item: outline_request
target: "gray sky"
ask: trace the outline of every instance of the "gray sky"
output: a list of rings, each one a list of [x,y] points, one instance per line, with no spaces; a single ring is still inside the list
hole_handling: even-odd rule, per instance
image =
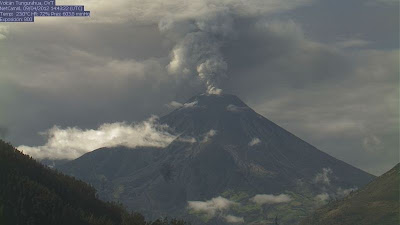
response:
[[[66,1],[59,0],[58,4],[85,4],[87,9],[92,11],[92,18],[36,18],[35,24],[0,24],[0,135],[15,145],[39,146],[46,143],[46,138],[39,134],[57,125],[62,128],[75,127],[82,129],[96,128],[105,123],[142,121],[153,115],[162,115],[171,110],[164,105],[172,101],[182,102],[194,95],[206,91],[208,87],[222,88],[225,92],[235,94],[261,114],[329,154],[376,175],[383,173],[399,162],[399,91],[399,5],[397,0],[330,1],[326,0],[197,0],[193,1],[179,0],[125,0],[109,1],[104,0]]]

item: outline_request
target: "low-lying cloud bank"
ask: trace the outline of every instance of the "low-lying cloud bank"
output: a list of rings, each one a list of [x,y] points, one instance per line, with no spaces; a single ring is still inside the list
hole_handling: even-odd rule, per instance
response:
[[[236,203],[220,196],[218,197],[210,199],[212,200],[202,201],[188,201],[188,208],[194,211],[207,214],[208,216],[213,217],[218,213],[227,210],[232,206],[238,203]]]
[[[336,192],[330,193],[331,194],[326,193],[322,193],[315,196],[315,200],[322,202],[325,202],[331,199],[340,199],[345,197],[351,193],[359,189],[356,187],[344,189],[345,188],[338,187],[340,188],[337,188]]]
[[[206,201],[188,201],[188,209],[198,213],[201,213],[206,215],[211,218],[217,217],[221,218],[227,222],[229,223],[238,224],[244,223],[244,218],[229,214],[228,213],[228,212],[232,206],[240,204],[220,196],[219,196]]]
[[[103,147],[108,147],[123,146],[133,148],[141,146],[154,147],[165,147],[178,137],[169,132],[169,127],[158,123],[158,118],[153,116],[147,120],[134,124],[128,124],[124,122],[108,123],[102,125],[95,129],[89,129],[85,130],[75,127],[70,127],[63,129],[59,127],[55,126],[42,134],[47,137],[46,145],[33,147],[21,145],[17,148],[24,153],[29,155],[37,159],[74,159],[79,157],[84,154]]]
[[[227,215],[225,216],[224,217],[225,221],[229,223],[244,223],[244,219],[243,217],[239,217],[231,215]]]
[[[277,195],[259,194],[250,199],[251,201],[260,205],[268,204],[272,204],[285,203],[289,202],[292,200],[289,195],[283,194]]]

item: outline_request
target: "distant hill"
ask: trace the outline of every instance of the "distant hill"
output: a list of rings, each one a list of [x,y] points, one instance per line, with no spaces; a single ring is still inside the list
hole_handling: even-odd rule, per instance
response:
[[[400,177],[399,163],[395,167],[383,175],[379,177],[365,187],[355,192],[354,192],[344,199],[329,203],[329,204],[319,209],[311,216],[305,219],[300,225],[386,225],[396,225],[400,224],[399,187],[399,175]]]
[[[57,172],[46,167],[40,164],[28,156],[23,154],[10,145],[0,139],[0,224],[3,225],[151,225],[157,225],[168,224],[183,225],[184,223],[180,221],[157,221],[153,223],[146,223],[143,216],[139,214],[131,214],[126,211],[119,205],[112,203],[107,203],[103,202],[97,198],[95,189],[83,182]]]
[[[101,198],[107,200],[120,201],[129,208],[155,219],[161,215],[172,215],[197,224],[217,225],[235,223],[241,224],[268,223],[278,217],[281,225],[297,224],[299,219],[306,216],[322,203],[315,198],[322,193],[333,197],[342,191],[361,187],[373,180],[375,177],[319,150],[255,112],[236,96],[227,94],[217,95],[202,94],[191,98],[179,108],[160,119],[160,123],[167,124],[178,137],[167,148],[141,148],[131,149],[120,147],[100,149],[86,154],[75,160],[56,167],[66,173],[77,177],[93,185],[98,191]]]

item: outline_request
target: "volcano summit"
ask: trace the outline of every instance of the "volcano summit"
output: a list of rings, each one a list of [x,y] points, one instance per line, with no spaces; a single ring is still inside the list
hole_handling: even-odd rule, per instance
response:
[[[102,148],[86,154],[59,167],[61,171],[75,176],[90,183],[98,190],[100,197],[106,200],[120,201],[130,209],[141,212],[150,217],[168,216],[179,217],[197,224],[265,224],[278,219],[280,224],[295,224],[309,212],[330,199],[339,198],[371,181],[375,177],[321,151],[258,114],[234,95],[211,95],[203,94],[191,98],[179,108],[160,119],[160,123],[168,125],[178,137],[165,148]]]

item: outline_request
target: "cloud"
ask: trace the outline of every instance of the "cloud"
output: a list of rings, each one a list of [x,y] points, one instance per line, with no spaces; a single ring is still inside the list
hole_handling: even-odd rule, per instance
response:
[[[176,101],[171,101],[171,102],[167,104],[167,107],[174,109],[183,108],[193,108],[197,107],[198,101],[196,101],[185,103],[183,104]]]
[[[231,215],[226,215],[225,217],[224,215],[224,220],[225,218],[226,222],[231,223],[244,223],[244,219],[243,217],[239,217]]]
[[[381,151],[384,147],[382,142],[381,139],[374,135],[370,135],[368,136],[363,138],[362,143],[365,150],[369,152],[377,152]]]
[[[227,77],[228,64],[221,49],[235,37],[235,17],[252,16],[287,10],[311,2],[309,1],[296,1],[291,3],[284,1],[278,2],[274,0],[262,1],[247,1],[245,5],[242,1],[232,0],[224,1],[197,1],[191,4],[181,4],[177,7],[172,7],[168,9],[176,9],[178,8],[182,11],[165,15],[160,17],[159,26],[160,31],[168,38],[176,44],[171,52],[171,60],[167,67],[170,74],[189,76],[196,74],[206,84],[207,94],[221,94],[222,89],[218,88],[220,82]],[[151,1],[152,6],[158,7],[159,1]],[[162,7],[166,7],[164,1]],[[192,14],[187,14],[188,10]],[[171,2],[167,1],[167,5]],[[256,8],[252,7],[259,6]]]
[[[344,189],[340,187],[337,189],[336,196],[336,197],[341,198],[345,197],[351,193],[352,192],[358,190],[358,188],[354,187],[352,188]]]
[[[167,107],[175,109],[177,108],[181,108],[183,105],[183,104],[176,101],[171,101],[171,102],[167,104]]]
[[[191,102],[183,104],[183,108],[193,108],[197,106],[198,102],[199,101],[195,101]]]
[[[315,177],[313,182],[319,184],[330,185],[331,180],[330,177],[333,173],[333,171],[329,168],[323,168],[321,173],[317,173]]]
[[[179,136],[177,139],[177,141],[188,143],[192,143],[192,144],[197,142],[197,140],[193,137],[187,137]]]
[[[328,200],[333,198],[334,199],[340,199],[345,197],[351,193],[352,192],[357,190],[359,188],[354,187],[345,189],[340,187],[338,188],[337,188],[336,192],[333,192],[329,194],[327,193],[322,193],[315,196],[315,200],[322,202],[324,202],[328,201]]]
[[[149,119],[140,123],[135,124],[119,123],[112,123],[104,124],[95,129],[83,130],[75,127],[63,129],[55,126],[44,133],[47,138],[46,144],[42,146],[32,147],[22,145],[18,147],[19,150],[38,159],[75,159],[88,152],[104,147],[108,147],[125,146],[131,148],[144,146],[155,147],[165,147],[171,143],[176,137],[168,132],[168,126],[159,124],[154,116]]]
[[[229,208],[237,203],[234,202],[220,196],[218,197],[210,199],[212,200],[202,201],[188,201],[188,208],[194,211],[207,214],[208,216],[213,217],[218,213],[222,212],[229,209]]]
[[[276,195],[260,194],[258,194],[249,200],[255,203],[260,205],[269,204],[273,204],[286,203],[291,201],[292,200],[289,195],[284,194]]]
[[[329,194],[325,193],[321,193],[323,194],[319,194],[315,196],[315,199],[318,201],[325,202],[329,200],[330,198]]]
[[[202,142],[203,143],[205,143],[211,140],[211,138],[215,136],[216,134],[217,136],[217,131],[213,129],[212,129],[205,134],[204,135]]]
[[[375,174],[374,170],[372,165],[386,164],[387,170],[396,163],[392,158],[398,158],[398,153],[392,149],[398,149],[398,141],[394,140],[398,133],[398,84],[398,78],[399,70],[398,65],[399,55],[398,49],[370,49],[379,45],[375,41],[360,48],[339,48],[332,42],[328,44],[316,41],[307,36],[297,21],[276,21],[266,20],[260,22],[255,26],[250,24],[247,29],[247,34],[241,34],[239,43],[235,45],[238,49],[229,49],[227,61],[230,65],[229,74],[232,88],[222,87],[226,92],[233,91],[246,100],[247,104],[266,117],[310,143],[331,155]],[[380,155],[370,152],[366,154],[362,143],[364,138],[372,134],[376,135],[384,144]],[[240,48],[240,43],[247,43],[246,47]],[[269,46],[264,48],[259,46]],[[261,43],[270,43],[265,45]]]
[[[249,146],[253,146],[257,145],[261,143],[261,140],[258,138],[253,138],[248,144]]]
[[[240,108],[234,105],[231,104],[227,106],[226,109],[227,111],[236,112],[241,111],[238,109]]]
[[[220,50],[222,48],[223,40],[229,36],[232,31],[233,24],[233,19],[226,10],[219,10],[215,12],[212,11],[201,17],[197,18],[193,18],[193,22],[186,21],[182,22],[169,18],[160,22],[160,30],[175,41],[177,43],[171,53],[171,60],[167,68],[169,73],[177,75],[182,74],[188,76],[197,73],[198,77],[205,82],[208,94],[219,94],[221,91],[217,87],[220,80],[226,75],[227,65]],[[182,29],[182,26],[189,26],[185,29]],[[183,32],[177,35],[176,32]],[[178,25],[179,29],[174,28]]]

